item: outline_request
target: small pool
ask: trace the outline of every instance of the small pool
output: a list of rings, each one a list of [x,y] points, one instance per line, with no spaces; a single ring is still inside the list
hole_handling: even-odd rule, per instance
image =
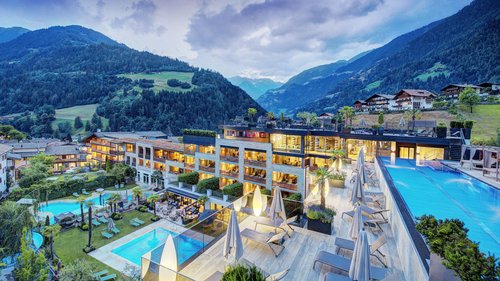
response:
[[[112,250],[113,253],[141,267],[141,257],[147,253],[153,250],[152,257],[152,261],[159,261],[160,259],[162,248],[158,248],[165,243],[169,235],[173,235],[178,257],[178,262],[179,266],[204,247],[203,242],[163,228],[157,228],[136,238],[123,245],[120,246]]]
[[[32,232],[32,237],[34,249],[36,252],[42,246],[43,242],[43,237],[40,233],[36,232]]]
[[[404,199],[413,216],[417,217],[427,214],[431,214],[440,219],[450,218],[457,218],[463,221],[469,230],[468,234],[470,239],[479,243],[480,249],[484,252],[489,252],[498,257],[500,256],[500,191],[485,183],[462,173],[451,171],[442,171],[426,166],[416,166],[415,160],[397,159],[395,165],[391,165],[389,159],[384,158],[383,161],[396,187]]]

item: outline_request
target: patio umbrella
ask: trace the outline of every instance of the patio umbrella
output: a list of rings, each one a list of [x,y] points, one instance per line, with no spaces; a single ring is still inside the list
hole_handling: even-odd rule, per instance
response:
[[[368,177],[367,171],[364,165],[362,165],[358,171],[358,175],[360,180],[361,186],[363,186],[367,187]]]
[[[364,118],[361,118],[360,121],[359,126],[363,128],[366,127],[366,123]]]
[[[172,235],[169,235],[164,245],[160,261],[159,276],[159,280],[176,280],[177,273],[178,267],[177,254],[175,246]]]
[[[272,200],[270,211],[271,218],[273,221],[277,221],[280,216],[283,220],[286,220],[286,216],[283,198],[279,186],[276,186],[274,192],[274,196]]]
[[[404,127],[406,124],[406,122],[404,118],[405,117],[401,117],[400,122],[399,120],[399,125],[400,127]]]
[[[108,226],[107,224],[108,231],[111,231],[114,227],[115,229],[115,224],[113,219],[111,218],[109,218],[108,221]]]
[[[239,225],[237,220],[236,211],[232,211],[230,217],[228,224],[226,235],[223,248],[223,255],[226,260],[230,260],[230,256],[232,259],[232,261],[237,261],[242,257],[243,253],[243,246],[242,239],[240,234]]]
[[[355,180],[353,188],[351,195],[351,200],[353,204],[357,202],[365,202],[365,198],[364,191],[362,187],[362,181],[359,173],[355,175]]]
[[[364,151],[363,148],[361,148],[359,153],[358,155],[356,168],[359,172],[360,170],[364,165],[365,163]]]
[[[352,224],[349,232],[349,236],[353,239],[359,238],[358,237],[358,236],[363,227],[363,221],[361,208],[358,204],[355,209]]]
[[[355,244],[353,255],[349,271],[349,276],[352,280],[363,281],[369,281],[371,276],[370,267],[370,263],[369,246],[367,237],[367,233],[363,230],[361,230],[358,238]]]

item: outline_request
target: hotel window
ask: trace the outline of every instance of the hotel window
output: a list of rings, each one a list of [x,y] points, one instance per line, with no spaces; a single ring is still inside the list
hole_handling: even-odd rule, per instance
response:
[[[302,165],[302,158],[298,157],[288,156],[279,155],[275,154],[273,156],[273,163],[275,164],[292,166],[299,167],[303,166]]]
[[[129,152],[134,153],[135,151],[135,146],[132,144],[126,144],[126,151]]]
[[[271,142],[273,146],[273,149],[294,152],[300,152],[302,147],[301,146],[301,136],[295,135],[276,134],[272,134],[271,137]]]
[[[199,152],[207,154],[215,154],[215,147],[213,146],[200,146],[199,148]]]
[[[444,158],[444,148],[426,147],[419,146],[417,149],[417,153],[419,149],[420,159],[421,160],[443,160]]]
[[[331,154],[331,150],[338,149],[340,145],[340,138],[334,137],[313,136],[309,136],[306,138],[307,142],[307,150],[310,152],[314,152],[324,154]]]
[[[358,156],[361,149],[364,149],[365,155],[365,159],[368,161],[373,161],[375,154],[376,145],[376,141],[347,139],[347,157],[351,159],[356,160]]]
[[[413,147],[400,147],[399,150],[399,158],[408,159],[414,159],[415,157],[415,148]]]

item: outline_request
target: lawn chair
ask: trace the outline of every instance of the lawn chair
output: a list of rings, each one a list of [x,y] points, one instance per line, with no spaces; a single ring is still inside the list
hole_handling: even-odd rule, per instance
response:
[[[131,226],[136,227],[140,226],[140,224],[136,222],[136,221],[132,219],[132,220],[129,221],[129,222]]]
[[[106,231],[101,231],[101,235],[106,238],[109,239],[113,237],[113,234],[109,233]]]
[[[103,216],[102,216],[97,219],[97,220],[102,223],[108,223],[108,219],[107,219]]]
[[[353,281],[350,277],[330,272],[327,272],[325,276],[324,281]]]
[[[97,227],[98,226],[102,224],[100,222],[96,220],[92,220],[92,225]]]
[[[75,191],[72,195],[75,197],[79,197],[79,194],[76,192]]]
[[[391,210],[385,209],[379,209],[371,208],[367,206],[363,205],[360,205],[361,210],[364,216],[365,214],[371,219],[377,219],[376,215],[377,216],[380,216],[382,220],[387,220],[387,219],[384,215],[384,213],[389,211]],[[342,219],[344,215],[350,216],[349,217],[353,218],[354,214],[354,210],[346,212],[344,212],[342,213],[341,217]]]
[[[145,224],[145,222],[137,218],[135,218],[131,219],[141,225],[144,224]]]
[[[118,228],[114,227],[111,229],[112,234],[113,233],[116,234],[120,233],[120,230]]]
[[[276,257],[282,252],[285,247],[283,246],[282,239],[283,241],[285,234],[286,236],[286,232],[278,233],[279,234],[271,233],[266,233],[268,234],[263,233],[250,229],[246,228],[241,232],[241,236],[248,239],[261,244],[266,245],[272,250]],[[272,244],[281,247],[281,250],[278,254],[271,245]]]
[[[257,217],[255,221],[255,228],[253,229],[256,229],[258,225],[263,225],[267,226],[272,227],[275,229],[275,233],[277,228],[282,229],[286,233],[289,238],[290,236],[285,228],[285,226],[291,229],[293,233],[294,229],[289,224],[295,221],[297,217],[295,216],[283,221],[284,220],[274,221],[267,217]]]
[[[102,276],[109,273],[109,271],[107,270],[102,270],[102,271],[95,273],[92,274],[92,276],[93,276],[97,279],[98,279]]]
[[[266,281],[276,281],[283,280],[284,278],[288,273],[290,269],[286,269],[286,270],[272,274],[266,277],[265,280]]]
[[[90,195],[89,194],[86,190],[87,189],[82,189],[82,194],[86,195]]]
[[[334,254],[324,251],[320,251],[317,255],[314,261],[313,266],[313,270],[315,269],[316,263],[320,263],[340,270],[346,272],[348,272],[350,268],[351,260],[343,257],[339,255]],[[370,269],[371,275],[371,279],[382,280],[387,274],[387,269],[373,266],[371,266]]]
[[[386,263],[378,256],[380,255],[385,258],[385,256],[380,250],[381,247],[387,242],[386,240],[386,236],[382,235],[371,245],[370,246],[370,255],[376,257],[383,265],[383,266],[387,268],[387,267]],[[337,245],[336,254],[338,254],[341,249],[350,250],[350,251],[354,251],[355,243],[354,241],[347,239],[336,237],[335,242],[336,247]]]
[[[99,278],[99,281],[104,281],[113,280],[118,276],[115,274],[109,274],[111,275],[107,275]]]

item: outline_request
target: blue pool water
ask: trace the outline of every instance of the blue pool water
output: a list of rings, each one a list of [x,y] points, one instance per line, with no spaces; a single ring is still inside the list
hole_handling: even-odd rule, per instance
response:
[[[35,251],[37,251],[41,246],[43,242],[43,237],[40,233],[36,232],[32,232],[32,238]]]
[[[162,250],[162,248],[157,248],[165,243],[168,236],[173,234],[174,238],[174,243],[176,247],[179,265],[183,263],[196,253],[203,248],[203,242],[168,230],[163,228],[157,228],[138,237],[131,241],[112,250],[112,252],[126,259],[139,266],[141,265],[141,257],[145,254],[155,249],[152,254],[152,261],[159,262]]]
[[[500,258],[500,190],[462,173],[436,170],[426,166],[416,166],[415,160],[397,159],[395,165],[391,165],[389,159],[384,159],[385,166],[390,174],[396,187],[404,199],[414,217],[418,217],[425,214],[431,214],[440,219],[455,218],[462,220],[469,230],[468,234],[470,239],[479,243],[480,249],[484,252],[489,252]]]

